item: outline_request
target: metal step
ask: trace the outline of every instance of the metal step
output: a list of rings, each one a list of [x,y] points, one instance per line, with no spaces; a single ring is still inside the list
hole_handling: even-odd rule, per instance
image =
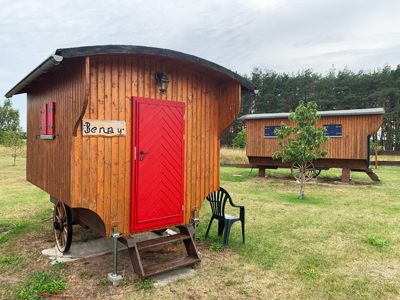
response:
[[[157,264],[149,266],[143,268],[145,278],[146,277],[147,277],[161,273],[179,268],[185,266],[191,265],[196,263],[200,261],[198,258],[190,256],[185,256],[187,257],[180,257],[172,260]]]

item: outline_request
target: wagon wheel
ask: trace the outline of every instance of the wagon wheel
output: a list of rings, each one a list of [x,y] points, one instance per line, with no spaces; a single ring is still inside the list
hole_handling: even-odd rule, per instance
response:
[[[318,177],[320,174],[322,170],[320,169],[316,169],[315,172],[314,178]]]
[[[307,161],[306,163],[305,180],[306,182],[312,179],[315,175],[315,168],[311,161]],[[294,177],[296,181],[301,181],[301,165],[297,163],[293,163],[291,169],[292,176]]]
[[[56,243],[57,247],[60,252],[65,253],[69,251],[71,245],[72,239],[72,223],[71,208],[59,201],[58,200],[54,207],[53,224],[54,230]]]

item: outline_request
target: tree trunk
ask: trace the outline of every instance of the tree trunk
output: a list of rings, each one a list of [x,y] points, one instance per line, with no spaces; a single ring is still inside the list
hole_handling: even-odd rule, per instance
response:
[[[18,149],[16,148],[18,147],[14,147],[14,156],[13,154],[14,158],[14,167],[16,164],[16,159],[17,153],[16,153]]]
[[[304,187],[305,171],[305,163],[301,163],[301,179],[300,192],[299,199],[302,199],[304,195],[303,187]]]

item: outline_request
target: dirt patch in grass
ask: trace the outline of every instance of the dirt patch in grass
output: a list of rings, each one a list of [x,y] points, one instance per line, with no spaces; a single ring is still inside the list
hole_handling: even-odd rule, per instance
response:
[[[281,284],[276,283],[283,278],[274,271],[266,271],[258,266],[243,262],[239,255],[231,251],[226,247],[221,251],[212,251],[208,249],[212,241],[202,241],[197,243],[198,249],[203,255],[202,262],[193,266],[198,272],[196,276],[183,280],[179,280],[168,285],[155,289],[139,290],[135,282],[139,277],[134,273],[127,249],[118,253],[118,271],[124,278],[124,285],[115,288],[107,279],[107,274],[113,271],[113,258],[112,254],[75,261],[59,266],[67,273],[66,282],[68,289],[58,296],[73,299],[84,297],[90,299],[168,299],[233,299],[272,299],[279,298],[279,291],[274,296],[273,289],[281,289]],[[10,285],[15,285],[22,281],[31,272],[45,272],[46,269],[51,268],[50,261],[41,254],[41,250],[54,246],[53,234],[50,230],[45,232],[35,232],[25,235],[23,239],[14,240],[13,251],[9,252],[9,256],[18,256],[23,262],[18,266],[4,270],[5,275],[0,282],[0,291]],[[171,244],[142,251],[141,255],[145,266],[174,258],[185,254],[184,244]],[[91,231],[74,226],[74,241],[88,240],[100,237]]]

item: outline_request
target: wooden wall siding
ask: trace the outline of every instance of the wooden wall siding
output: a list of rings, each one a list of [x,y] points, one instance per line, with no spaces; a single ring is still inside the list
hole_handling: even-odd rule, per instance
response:
[[[367,136],[376,132],[382,124],[383,115],[360,115],[358,116],[332,116],[322,117],[318,122],[318,126],[329,124],[342,124],[342,138],[332,138],[322,147],[330,153],[326,158],[345,159],[367,159]],[[247,120],[247,146],[246,155],[258,157],[271,157],[274,151],[278,150],[277,142],[277,138],[264,138],[264,126],[279,126],[281,122],[293,126],[293,123],[286,118]]]
[[[172,65],[145,59],[138,59],[133,56],[106,56],[90,57],[90,101],[84,116],[85,119],[115,120],[126,121],[127,132],[126,137],[105,138],[101,137],[82,137],[82,129],[80,124],[75,138],[73,207],[89,208],[97,213],[103,220],[106,226],[107,234],[111,232],[111,222],[120,221],[122,225],[118,229],[125,234],[130,234],[131,192],[132,96],[182,102],[186,102],[185,169],[185,224],[193,217],[193,209],[200,207],[207,195],[219,188],[219,137],[222,131],[234,121],[240,109],[240,83],[225,84],[222,89],[215,82],[189,70]],[[171,82],[167,92],[162,95],[157,86],[153,75],[158,71],[164,71]],[[224,117],[222,125],[218,118],[227,111],[231,112],[230,117]]]
[[[219,128],[219,138],[223,131],[231,125],[238,116],[240,110],[241,100],[241,92],[240,85],[224,84],[221,89],[221,94],[228,98],[222,99],[220,107],[220,115],[219,117],[221,121]],[[239,101],[235,103],[231,103],[230,99],[235,99],[238,97]]]
[[[27,180],[37,186],[51,195],[69,205],[71,202],[71,165],[72,133],[74,125],[82,110],[85,96],[85,78],[84,59],[79,59],[71,62],[63,62],[58,70],[50,74],[41,81],[41,85],[30,90],[27,96],[27,106],[28,110],[27,119]],[[41,135],[41,115],[40,117],[41,106],[50,102],[55,102],[56,111],[55,114],[55,133],[60,135],[53,140],[45,140],[35,136]]]

